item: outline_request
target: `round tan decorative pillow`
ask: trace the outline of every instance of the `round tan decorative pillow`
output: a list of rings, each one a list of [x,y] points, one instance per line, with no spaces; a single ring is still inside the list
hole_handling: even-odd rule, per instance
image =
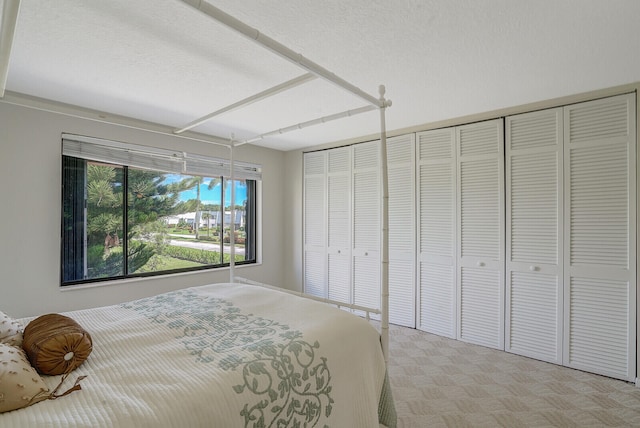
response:
[[[85,330],[74,320],[66,316],[58,314],[47,314],[39,317],[30,322],[24,330],[22,346],[34,368],[39,372],[46,375],[57,375],[71,372],[83,363],[88,357],[92,350],[92,340],[90,334]]]

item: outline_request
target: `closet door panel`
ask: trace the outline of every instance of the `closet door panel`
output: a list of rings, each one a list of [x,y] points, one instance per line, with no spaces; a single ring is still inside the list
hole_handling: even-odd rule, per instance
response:
[[[327,178],[328,194],[327,198],[328,210],[327,218],[328,284],[328,298],[347,303],[351,303],[351,258],[350,254],[351,228],[351,154],[350,147],[327,150],[328,162],[328,171]]]
[[[565,191],[568,207],[565,213],[565,324],[564,365],[622,379],[634,380],[636,375],[636,240],[636,152],[635,95],[631,94],[565,107]]]
[[[353,145],[353,166],[352,170],[353,208],[352,229],[353,227],[352,257],[353,303],[374,308],[380,308],[380,216],[379,155],[379,141]]]
[[[506,324],[505,349],[510,352],[560,364],[562,363],[562,230],[562,159],[563,119],[562,108],[511,116],[506,119],[506,178],[507,182],[506,205],[507,226],[506,247]]]
[[[461,301],[460,339],[498,349],[503,341],[502,335],[503,331],[503,312],[499,308],[497,302],[501,302],[502,292],[499,287],[502,282],[502,272],[496,269],[481,267],[464,267],[460,267]]]
[[[321,152],[304,153],[303,160],[304,164],[304,193],[303,197],[304,203],[304,257],[303,264],[304,292],[321,297],[327,297],[327,261],[326,238],[326,152]]]
[[[304,285],[305,293],[320,297],[326,297],[326,254],[323,252],[305,251],[304,258]]]
[[[361,255],[354,255],[353,260],[354,296],[354,304],[371,308],[380,308],[380,289],[379,260],[376,260],[376,256],[365,253]],[[370,315],[374,319],[379,319],[378,316]]]
[[[561,309],[558,304],[561,285],[557,272],[546,274],[542,272],[525,272],[515,269],[510,272],[507,278],[509,284],[508,293],[509,301],[507,323],[510,324],[507,329],[506,350],[510,352],[554,363],[561,363],[559,356],[562,348],[560,331],[562,326]]]
[[[418,245],[419,249],[418,328],[428,332],[456,339],[457,323],[456,296],[456,156],[454,128],[423,132],[417,134],[418,196]]]
[[[629,336],[629,281],[616,281],[605,278],[583,278],[572,275],[568,289],[571,310],[569,316],[568,358],[565,365],[625,380],[633,380],[635,372],[629,350],[631,338]]]
[[[340,302],[351,303],[351,289],[350,278],[351,274],[350,257],[347,255],[343,255],[339,253],[329,253],[327,257],[328,267],[327,275],[328,285],[328,298]]]
[[[420,272],[420,323],[417,327],[421,330],[435,334],[451,338],[456,338],[456,302],[455,281],[456,273],[455,266],[448,265],[443,263],[431,262],[426,261],[421,263]]]
[[[415,328],[416,323],[415,308],[416,296],[415,243],[416,239],[415,228],[415,135],[411,134],[388,139],[387,144],[389,201],[389,321],[394,324]]]
[[[491,121],[478,123],[456,128],[457,162],[458,167],[457,218],[458,242],[458,298],[460,323],[458,331],[458,338],[465,341],[504,350],[504,228],[505,224],[504,209],[504,145],[503,120]]]

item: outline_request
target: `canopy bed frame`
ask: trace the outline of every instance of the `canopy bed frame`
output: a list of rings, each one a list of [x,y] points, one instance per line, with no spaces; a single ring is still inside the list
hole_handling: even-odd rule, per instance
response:
[[[303,69],[306,73],[197,119],[169,133],[138,127],[145,131],[218,145],[229,149],[230,179],[234,179],[234,148],[272,136],[379,109],[382,204],[381,209],[381,308],[371,308],[305,295],[237,277],[235,271],[234,222],[231,222],[229,284],[214,284],[186,289],[112,306],[66,313],[94,335],[94,354],[77,371],[88,378],[86,391],[73,394],[75,402],[66,398],[0,414],[0,423],[32,424],[61,423],[70,426],[114,425],[129,420],[141,426],[177,423],[193,416],[186,424],[205,425],[214,421],[229,426],[238,424],[236,395],[251,392],[262,399],[252,405],[248,401],[240,413],[244,418],[244,426],[263,423],[265,418],[273,417],[272,422],[281,426],[303,422],[308,427],[338,413],[329,423],[338,426],[372,426],[372,412],[376,422],[394,428],[396,420],[386,369],[389,352],[389,288],[387,148],[385,112],[392,102],[385,99],[385,88],[380,84],[378,97],[372,96],[331,72],[208,3],[198,0],[181,0],[187,4]],[[366,101],[365,106],[267,132],[241,141],[197,138],[181,134],[220,114],[234,110],[311,81],[317,78],[323,79]],[[194,357],[197,363],[216,362],[224,372],[242,369],[244,383],[235,384],[199,364],[199,371],[174,373],[165,364],[169,358],[175,364],[186,363]],[[380,332],[361,318],[313,300],[360,312],[380,314]],[[218,383],[236,392],[231,396],[207,396],[205,391],[219,387]],[[192,402],[169,411],[175,395],[191,394]],[[330,395],[332,378],[326,366],[327,359],[341,379],[333,375],[334,398],[342,400],[340,410]],[[361,385],[372,382],[380,395],[374,397]],[[212,414],[201,415],[195,410],[216,403]],[[54,112],[100,122],[113,123],[102,119],[56,111]],[[149,367],[133,367],[144,355],[148,355]],[[300,372],[281,376],[289,368],[297,364]],[[158,370],[157,385],[137,385],[149,382]],[[302,400],[310,388],[315,391],[315,398]],[[315,343],[301,340],[306,335],[319,338]],[[110,414],[117,405],[124,408],[122,414]],[[92,396],[90,389],[102,389],[103,395]],[[121,377],[125,383],[112,382],[110,376]],[[21,104],[7,96],[2,102]],[[281,380],[277,389],[272,383],[277,376]],[[268,377],[269,387],[259,391]],[[123,385],[132,390],[121,395]],[[320,356],[320,345],[329,357]],[[209,354],[219,347],[222,354]],[[364,371],[358,375],[350,378],[353,371]],[[231,413],[224,409],[225,402],[232,409]],[[194,384],[183,388],[182,381]],[[342,387],[343,381],[356,384]],[[156,324],[162,331],[156,337]],[[79,416],[69,419],[69,412]],[[214,306],[218,312],[214,312],[207,306]],[[304,328],[297,326],[304,319]],[[93,376],[96,384],[88,383]],[[235,215],[232,203],[231,218]],[[233,185],[231,199],[235,199]]]
[[[259,135],[239,142],[232,142],[229,146],[232,166],[233,164],[233,147],[254,142],[267,137],[280,134],[378,109],[380,113],[380,135],[381,185],[382,198],[381,219],[381,307],[368,310],[366,314],[375,313],[378,308],[381,315],[382,345],[385,359],[388,359],[388,300],[389,295],[388,280],[388,183],[385,110],[393,103],[385,98],[385,87],[380,85],[378,99],[314,62],[295,52],[287,47],[203,0],[181,0],[185,3],[195,8],[220,23],[247,37],[266,49],[307,71],[307,73],[225,107],[193,121],[181,128],[175,130],[174,134],[179,134],[203,123],[220,114],[234,110],[310,81],[317,77],[325,80],[345,90],[369,104],[357,109],[349,110],[271,131]],[[233,236],[233,229],[231,233],[231,258],[230,277],[233,283],[235,277],[234,266],[234,253]],[[362,309],[349,304],[341,303],[339,305],[352,309]],[[333,304],[340,303],[326,300]]]

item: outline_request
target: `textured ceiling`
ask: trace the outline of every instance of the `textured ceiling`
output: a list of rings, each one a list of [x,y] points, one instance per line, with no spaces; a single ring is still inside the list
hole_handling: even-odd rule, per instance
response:
[[[377,86],[384,83],[393,105],[387,112],[387,127],[391,130],[628,83],[640,81],[640,0],[304,0],[288,1],[262,0],[210,0],[210,3],[377,97]],[[178,0],[22,0],[9,68],[6,90],[179,128],[197,118],[306,72]],[[366,105],[364,101],[325,81],[316,80],[243,109],[224,114],[192,130],[227,138],[233,133],[240,140],[290,125]],[[377,133],[378,114],[373,112],[265,139],[255,144],[287,150]]]

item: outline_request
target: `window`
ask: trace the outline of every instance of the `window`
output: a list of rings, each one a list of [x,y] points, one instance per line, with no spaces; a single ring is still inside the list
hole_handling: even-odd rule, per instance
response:
[[[63,135],[62,178],[62,248],[61,285],[65,285],[214,268],[229,265],[231,230],[235,244],[235,264],[256,263],[256,189],[260,174],[259,166],[242,163],[235,167],[233,182],[230,177],[229,162],[225,160],[76,136]]]

